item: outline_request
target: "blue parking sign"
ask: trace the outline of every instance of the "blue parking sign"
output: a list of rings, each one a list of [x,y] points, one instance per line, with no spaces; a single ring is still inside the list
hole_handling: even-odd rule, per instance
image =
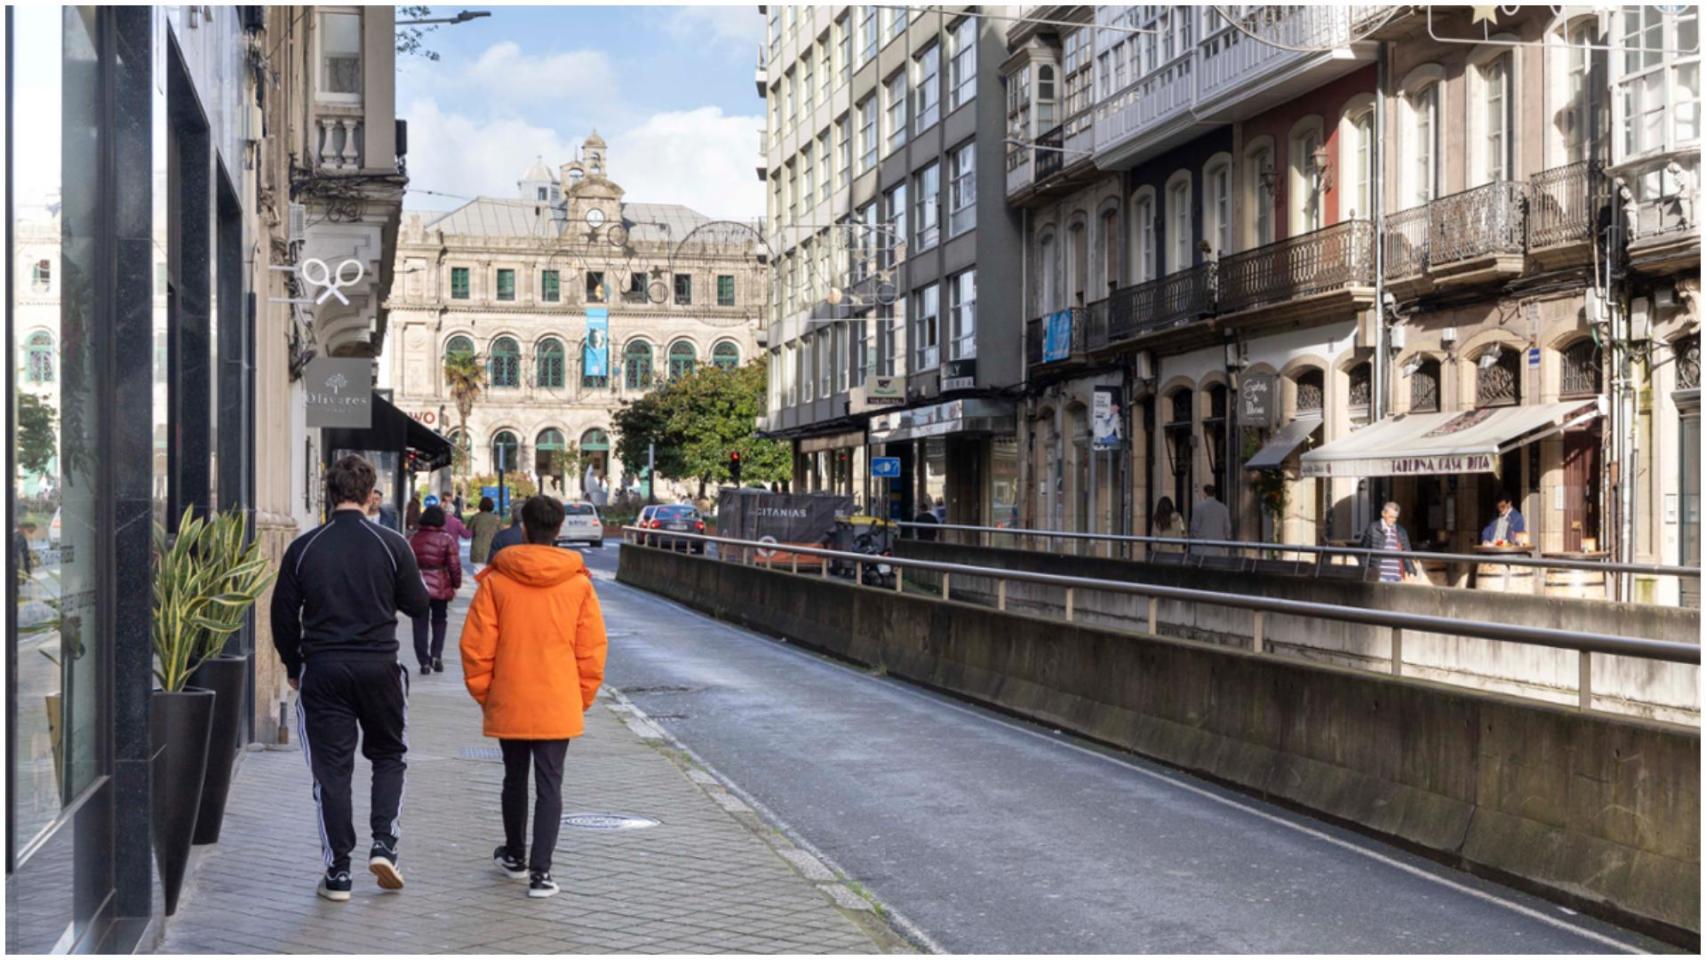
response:
[[[879,478],[898,478],[901,474],[901,462],[899,457],[873,457],[871,461],[870,475]]]

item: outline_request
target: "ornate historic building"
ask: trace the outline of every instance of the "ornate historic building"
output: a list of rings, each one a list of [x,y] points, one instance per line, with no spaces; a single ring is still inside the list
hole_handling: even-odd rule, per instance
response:
[[[515,198],[480,197],[444,215],[407,215],[398,249],[390,318],[399,340],[387,370],[397,406],[470,450],[472,475],[494,473],[500,450],[507,470],[529,475],[545,489],[596,500],[638,482],[638,465],[613,466],[612,414],[623,403],[706,362],[733,368],[754,357],[757,318],[765,289],[757,232],[744,225],[712,220],[681,205],[628,202],[609,170],[606,143],[594,132],[557,177],[539,160],[521,176]],[[464,428],[442,371],[446,355],[473,352],[485,365],[486,385]],[[452,489],[452,471],[434,480],[435,490]]]

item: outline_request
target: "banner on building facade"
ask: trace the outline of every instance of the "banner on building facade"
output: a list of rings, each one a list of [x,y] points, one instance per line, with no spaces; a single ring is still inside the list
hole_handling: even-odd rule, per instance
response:
[[[605,377],[609,375],[609,361],[608,334],[609,320],[608,309],[603,307],[588,307],[586,311],[586,338],[583,350],[583,375],[587,377]]]
[[[1096,450],[1113,450],[1123,448],[1121,387],[1115,386],[1095,386],[1092,400],[1092,447]]]
[[[1070,356],[1072,328],[1072,310],[1061,310],[1047,315],[1044,333],[1043,362],[1052,362],[1064,360]]]

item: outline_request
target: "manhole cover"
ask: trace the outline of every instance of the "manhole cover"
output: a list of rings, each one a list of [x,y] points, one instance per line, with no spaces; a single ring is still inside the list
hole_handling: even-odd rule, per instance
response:
[[[474,747],[465,747],[460,750],[460,759],[467,760],[502,762],[501,748],[489,746],[476,746]]]
[[[562,821],[565,826],[582,829],[606,831],[641,829],[659,825],[660,821],[647,817],[615,813],[571,813],[563,816]]]

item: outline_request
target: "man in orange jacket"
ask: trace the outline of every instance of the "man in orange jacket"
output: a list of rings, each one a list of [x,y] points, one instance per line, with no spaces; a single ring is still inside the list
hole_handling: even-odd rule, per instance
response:
[[[563,506],[551,497],[533,496],[521,508],[527,542],[502,551],[475,577],[478,587],[462,632],[461,647],[466,687],[484,711],[483,734],[499,739],[505,768],[501,797],[505,843],[493,851],[494,864],[511,879],[529,879],[529,898],[553,897],[559,889],[549,873],[562,815],[561,782],[568,741],[584,732],[584,713],[591,706],[602,681],[607,647],[605,628],[598,600],[580,554],[553,546],[565,517]],[[524,858],[529,764],[533,767],[536,795],[531,853]]]

